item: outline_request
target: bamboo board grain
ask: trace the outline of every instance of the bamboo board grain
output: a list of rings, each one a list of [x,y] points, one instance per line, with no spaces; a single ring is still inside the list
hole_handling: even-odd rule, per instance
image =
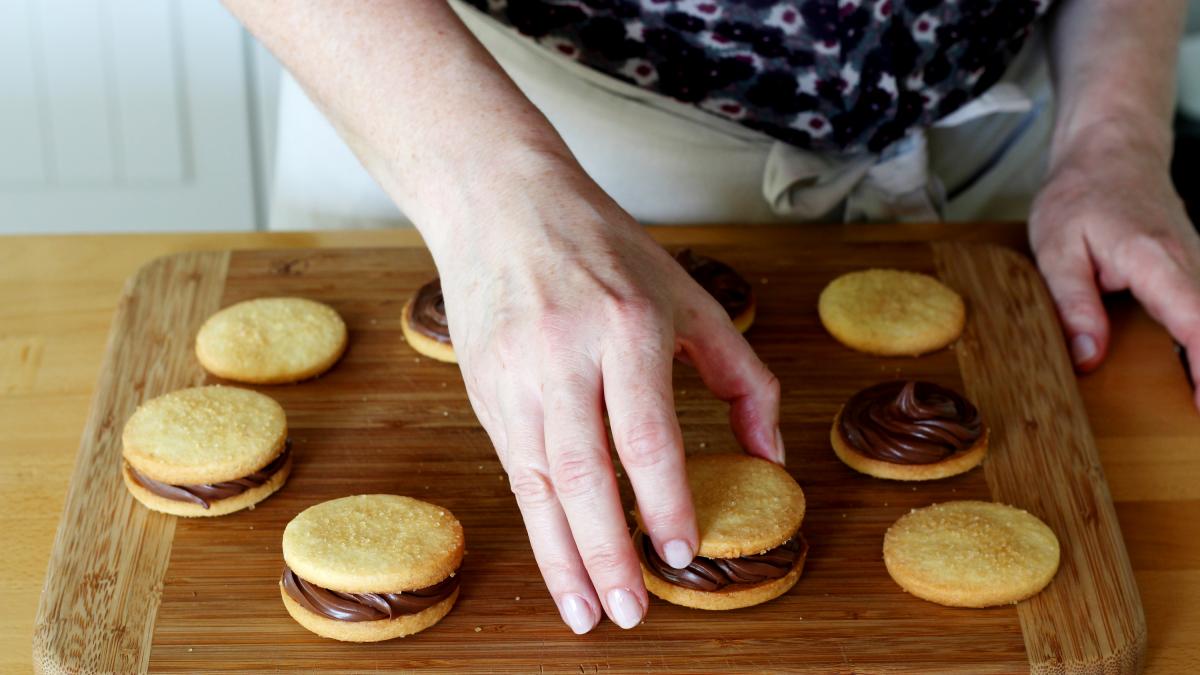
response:
[[[54,550],[35,633],[35,663],[45,671],[400,670],[597,672],[601,671],[1014,672],[1134,672],[1140,665],[1145,642],[1144,619],[1103,476],[1048,299],[1030,264],[1012,253],[991,247],[944,244],[837,245],[798,240],[795,246],[705,248],[744,271],[759,295],[759,316],[748,338],[783,383],[782,427],[789,451],[789,468],[807,492],[810,509],[803,528],[812,546],[806,573],[793,592],[772,603],[731,613],[707,614],[653,601],[645,624],[627,633],[607,623],[579,638],[564,628],[537,574],[512,497],[484,433],[474,421],[456,368],[417,357],[400,338],[399,310],[407,296],[434,272],[424,250],[252,251],[164,259],[146,269],[126,289]],[[279,400],[288,412],[297,465],[286,487],[257,509],[217,519],[177,520],[142,511],[125,495],[118,479],[120,425],[138,401],[206,378],[191,354],[190,341],[205,314],[242,299],[277,294],[302,295],[330,303],[347,319],[352,339],[344,360],[322,378],[295,385],[260,389]],[[316,638],[290,620],[277,597],[281,529],[296,512],[317,501],[363,492],[396,492],[450,507],[465,525],[468,547],[461,598],[447,619],[419,636],[375,645],[347,645]],[[994,498],[1027,508],[1047,521],[1063,541],[1063,569],[1046,593],[1016,607],[970,610],[945,608],[910,597],[888,579],[879,554],[887,525],[912,508],[947,499]],[[861,387],[896,376],[920,377],[969,391],[993,426],[993,451],[983,470],[931,484],[903,485],[862,477],[843,466],[828,449],[828,426],[840,402]],[[845,350],[824,334],[815,315],[816,297],[824,283],[841,272],[871,266],[895,266],[938,274],[967,297],[970,320],[957,347],[918,359],[880,359]],[[681,367],[675,377],[679,415],[688,452],[735,450],[723,405],[707,395],[695,373]]]

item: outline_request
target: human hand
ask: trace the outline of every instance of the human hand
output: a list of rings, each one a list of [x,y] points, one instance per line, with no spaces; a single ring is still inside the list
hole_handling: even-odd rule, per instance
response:
[[[1133,139],[1096,134],[1105,137],[1077,145],[1057,157],[1047,182],[1034,205],[1029,225],[1031,246],[1058,308],[1075,365],[1081,371],[1091,371],[1102,362],[1109,344],[1109,326],[1100,293],[1128,289],[1190,354],[1200,354],[1200,239],[1169,179],[1168,158],[1152,144],[1142,144]],[[1193,378],[1200,382],[1200,359],[1192,359]]]
[[[674,567],[687,566],[698,548],[698,534],[686,479],[680,430],[675,414],[671,373],[675,355],[693,364],[713,394],[730,403],[732,431],[749,453],[782,462],[784,450],[778,428],[779,383],[733,326],[724,310],[639,226],[581,172],[560,169],[524,182],[520,190],[495,190],[486,227],[440,251],[435,247],[453,342],[473,408],[495,446],[524,519],[536,561],[565,622],[578,634],[592,630],[604,610],[623,629],[639,624],[649,604],[618,493],[603,420],[606,409],[618,455],[633,487],[643,525],[660,555]]]

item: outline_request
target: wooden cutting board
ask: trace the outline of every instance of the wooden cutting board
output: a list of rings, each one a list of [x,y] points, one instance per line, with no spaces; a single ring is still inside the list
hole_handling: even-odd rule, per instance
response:
[[[400,310],[406,298],[435,272],[424,249],[249,251],[186,254],[153,261],[129,281],[120,303],[48,570],[33,643],[35,665],[49,672],[270,670],[303,671],[424,670],[588,673],[601,671],[986,672],[1135,672],[1142,663],[1146,637],[1140,601],[1093,441],[1049,297],[1029,261],[1004,248],[959,244],[842,245],[798,235],[792,244],[697,249],[735,265],[755,286],[760,308],[748,340],[783,382],[782,424],[791,472],[807,492],[808,512],[803,529],[812,547],[803,578],[791,592],[772,603],[724,614],[688,610],[653,599],[645,624],[627,632],[606,621],[590,634],[576,637],[565,628],[539,577],[505,477],[469,406],[457,368],[416,356],[401,339]],[[232,302],[267,295],[298,295],[328,302],[346,318],[351,344],[343,360],[323,377],[296,385],[259,388],[286,408],[297,462],[287,486],[253,510],[214,519],[178,519],[147,511],[128,496],[119,478],[121,426],[140,402],[174,389],[210,382],[191,352],[194,334],[207,315]],[[320,639],[290,620],[279,599],[280,537],[287,520],[309,505],[343,495],[379,492],[407,494],[449,507],[464,524],[468,548],[459,603],[439,625],[415,637],[367,646]],[[945,608],[907,595],[889,579],[881,558],[882,536],[891,522],[913,508],[951,499],[993,499],[1025,508],[1047,521],[1062,542],[1062,567],[1047,591],[1019,605],[981,610]],[[982,469],[951,479],[911,486],[857,475],[834,458],[827,439],[837,406],[860,388],[897,376],[927,379],[967,391],[992,429],[990,454]],[[881,266],[933,272],[967,298],[969,323],[962,339],[952,348],[919,359],[870,357],[841,347],[822,330],[814,307],[824,283],[846,270]],[[736,450],[723,405],[707,394],[695,373],[680,365],[676,375],[677,402],[686,448],[691,453]]]

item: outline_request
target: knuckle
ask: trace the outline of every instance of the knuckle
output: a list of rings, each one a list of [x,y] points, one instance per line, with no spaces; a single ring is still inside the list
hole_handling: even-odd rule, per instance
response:
[[[622,548],[612,544],[602,544],[588,549],[582,556],[585,566],[593,576],[608,576],[621,571],[624,567],[626,557]]]
[[[553,503],[556,498],[555,490],[549,478],[544,472],[531,468],[523,468],[510,473],[509,480],[510,488],[520,505],[528,507],[539,507]]]
[[[621,459],[628,469],[651,469],[663,465],[674,457],[679,451],[673,431],[667,423],[659,421],[646,421],[633,426],[623,437],[626,456]]]
[[[588,496],[598,492],[603,482],[603,478],[600,467],[590,454],[581,452],[564,452],[554,463],[552,467],[552,474],[553,486],[557,494],[564,499],[569,499]]]

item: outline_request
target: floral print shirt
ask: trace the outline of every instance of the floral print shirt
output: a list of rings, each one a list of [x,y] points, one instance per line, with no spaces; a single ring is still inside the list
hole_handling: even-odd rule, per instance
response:
[[[960,107],[998,81],[1051,0],[614,0],[466,0],[473,5],[549,48],[606,74],[695,106],[804,149],[840,153],[879,152],[912,128],[926,126]]]

